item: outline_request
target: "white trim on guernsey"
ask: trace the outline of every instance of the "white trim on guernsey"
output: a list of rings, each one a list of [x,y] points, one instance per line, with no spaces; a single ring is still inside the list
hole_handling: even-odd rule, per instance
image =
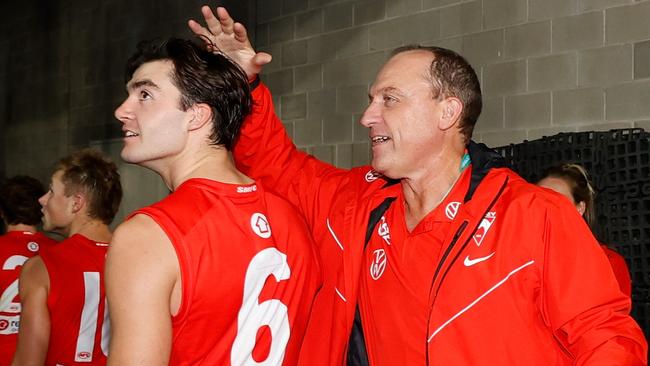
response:
[[[344,248],[337,237],[330,225],[329,218],[327,218],[326,221],[327,226],[330,233],[342,251]]]
[[[337,288],[335,286],[335,290],[339,297],[345,302],[347,302],[347,300]]]
[[[432,335],[427,339],[428,344],[439,332],[454,320],[475,305],[486,296],[507,281],[510,277],[524,268],[531,265],[536,261],[532,260],[524,264],[510,272],[507,276],[493,286],[467,306],[461,310],[435,330]]]

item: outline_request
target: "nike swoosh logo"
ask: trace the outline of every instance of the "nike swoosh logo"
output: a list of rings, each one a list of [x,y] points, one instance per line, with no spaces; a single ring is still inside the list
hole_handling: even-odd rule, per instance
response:
[[[481,262],[485,261],[491,258],[495,253],[496,252],[492,252],[492,253],[486,256],[480,257],[474,259],[470,259],[469,255],[468,257],[467,255],[465,259],[464,258],[464,262],[463,262],[466,267],[469,267]]]

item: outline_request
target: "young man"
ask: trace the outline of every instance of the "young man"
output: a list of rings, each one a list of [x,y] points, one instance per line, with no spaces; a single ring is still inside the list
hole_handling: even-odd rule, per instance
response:
[[[0,237],[0,262],[2,266],[0,274],[0,365],[9,365],[16,350],[21,308],[18,292],[18,279],[21,267],[26,260],[38,254],[40,250],[50,247],[56,242],[37,231],[37,226],[41,221],[42,216],[41,207],[38,200],[45,192],[42,184],[37,179],[27,176],[15,176],[5,181],[0,187],[0,215],[7,229],[5,234]]]
[[[173,193],[160,202],[137,211],[116,230],[107,259],[107,288],[113,331],[109,361],[110,365],[153,364],[239,365],[244,364],[291,365],[296,363],[315,293],[320,285],[320,274],[309,233],[303,220],[289,203],[270,193],[235,168],[230,152],[242,122],[251,107],[248,82],[242,71],[223,55],[214,55],[189,41],[171,39],[164,42],[143,43],[127,65],[127,98],[114,114],[122,124],[125,135],[121,156],[125,161],[143,166],[157,172]]]
[[[60,160],[55,167],[48,192],[39,199],[43,213],[43,226],[45,230],[57,232],[68,239],[25,262],[20,278],[20,291],[23,310],[17,350],[13,365],[105,365],[109,326],[107,319],[103,281],[105,257],[111,234],[108,226],[117,212],[122,195],[120,180],[116,165],[95,150],[82,150]]]
[[[307,333],[303,364],[343,364],[350,329],[354,321],[357,296],[364,335],[354,333],[349,346],[357,351],[347,362],[377,365],[564,365],[594,362],[631,365],[645,364],[647,345],[638,325],[627,314],[631,302],[618,289],[605,257],[574,208],[556,196],[527,183],[504,166],[499,156],[483,146],[471,142],[472,131],[481,110],[480,86],[474,70],[460,55],[442,48],[413,46],[397,49],[379,72],[369,91],[369,104],[360,121],[370,131],[373,169],[362,167],[346,171],[321,162],[297,150],[274,115],[269,92],[262,85],[253,93],[256,104],[250,122],[243,130],[234,154],[239,166],[251,176],[258,177],[295,203],[306,217],[321,252],[325,270],[324,287],[314,309],[332,307],[329,317],[321,317]],[[252,79],[269,56],[256,54],[247,39],[243,25],[234,23],[223,8],[217,10],[217,19],[207,7],[202,8],[208,29],[190,21],[191,30],[215,42],[221,51],[236,59]],[[604,284],[597,289],[585,285],[594,282]]]

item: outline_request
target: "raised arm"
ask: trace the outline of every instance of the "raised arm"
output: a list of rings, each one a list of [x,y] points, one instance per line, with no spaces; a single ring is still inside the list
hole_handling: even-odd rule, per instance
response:
[[[19,281],[19,290],[21,301],[21,316],[17,349],[12,364],[18,366],[44,365],[47,356],[50,333],[50,319],[47,301],[49,290],[49,276],[45,264],[38,255],[28,260],[23,266]]]
[[[350,179],[349,172],[318,160],[298,150],[287,134],[283,125],[275,113],[270,92],[264,85],[259,85],[253,91],[254,106],[251,114],[243,124],[236,147],[233,152],[238,168],[251,177],[262,181],[265,186],[283,196],[299,207],[309,222],[318,221],[328,212],[328,208],[341,185]],[[208,7],[204,6],[202,11],[207,27],[203,27],[193,20],[188,23],[194,33],[205,38],[242,67],[252,81],[260,71],[262,66],[272,60],[269,54],[255,52],[248,38],[245,27],[233,20],[224,8],[217,8],[216,16]]]
[[[170,302],[173,291],[177,291],[180,284],[180,276],[176,256],[171,243],[160,227],[149,216],[137,215],[119,226],[115,232],[108,251],[105,273],[106,289],[111,325],[111,339],[107,365],[167,365],[170,356],[172,336],[171,315],[171,306],[179,306]]]

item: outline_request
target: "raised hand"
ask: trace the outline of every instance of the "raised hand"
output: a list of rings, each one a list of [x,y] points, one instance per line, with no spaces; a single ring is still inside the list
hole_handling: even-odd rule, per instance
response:
[[[208,6],[203,6],[201,9],[207,28],[192,19],[188,21],[189,28],[198,36],[205,37],[207,46],[212,48],[212,52],[222,53],[226,55],[239,65],[247,74],[249,80],[253,80],[261,70],[262,66],[270,62],[272,58],[270,54],[263,52],[256,52],[253,48],[248,38],[246,28],[240,23],[234,21],[225,8],[219,6],[216,10],[216,16]]]

